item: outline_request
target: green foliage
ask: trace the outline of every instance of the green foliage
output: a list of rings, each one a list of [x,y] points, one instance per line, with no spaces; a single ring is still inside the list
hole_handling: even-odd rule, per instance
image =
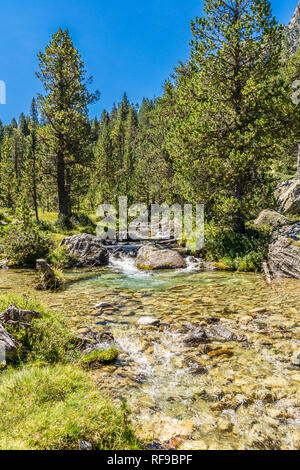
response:
[[[217,226],[212,223],[206,226],[205,231],[205,246],[201,254],[209,261],[217,261],[216,266],[217,269],[225,270],[254,271],[260,270],[262,261],[266,258],[271,231],[269,228],[253,229],[249,229],[243,234],[239,233],[227,228]]]
[[[38,311],[42,314],[42,318],[32,320],[32,329],[24,329],[9,325],[5,327],[19,343],[19,347],[17,351],[10,359],[9,363],[19,364],[24,362],[37,361],[46,362],[50,363],[67,360],[68,357],[74,356],[75,352],[75,339],[62,315],[54,312],[47,312],[41,304],[33,299],[26,297],[19,297],[14,295],[8,296],[0,296],[0,312],[4,311],[9,305],[13,305],[19,308]]]
[[[9,140],[7,136],[3,140],[0,162],[0,201],[3,207],[8,208],[15,208],[17,200],[18,194],[18,190],[17,179],[15,169],[13,165],[12,156],[12,148]]]
[[[99,93],[89,93],[87,87],[91,80],[86,80],[86,72],[84,68],[84,64],[78,51],[74,46],[68,30],[59,29],[52,37],[44,52],[38,54],[39,68],[37,76],[41,81],[46,92],[45,96],[39,95],[38,100],[45,124],[40,130],[45,153],[50,157],[45,161],[50,174],[55,174],[59,209],[59,213],[67,218],[71,216],[73,202],[75,197],[87,188],[87,179],[82,177],[91,158],[90,137],[91,130],[87,115],[87,106],[98,99]]]
[[[38,227],[32,220],[32,216],[25,198],[23,198],[17,211],[17,219],[18,221],[16,225],[11,225],[4,234],[3,241],[4,251],[6,255],[12,263],[20,266],[35,267],[36,259],[47,257],[52,245],[51,239],[47,236],[39,231]]]
[[[119,409],[110,402],[86,373],[72,365],[57,365],[50,367],[27,367],[18,371],[8,370],[0,373],[0,449],[27,450],[77,450],[79,441],[84,440],[92,443],[94,449],[100,450],[139,449],[140,444],[135,437],[129,422],[127,406]]]
[[[103,350],[99,350],[97,349],[90,353],[82,356],[81,362],[83,366],[90,367],[95,367],[101,365],[109,364],[115,362],[118,356],[118,351],[115,347],[111,347],[111,348]]]
[[[74,213],[69,217],[60,214],[55,222],[55,229],[64,232],[69,233],[73,230],[79,231],[83,233],[87,233],[94,234],[96,229],[96,225],[90,218],[90,217],[82,212]]]
[[[44,232],[50,232],[55,233],[57,229],[54,223],[50,221],[46,220],[42,220],[40,219],[37,223],[38,229]]]
[[[175,76],[176,89],[175,104],[170,130],[167,137],[167,148],[172,158],[175,171],[175,182],[179,193],[184,199],[204,202],[207,217],[215,217],[218,221],[239,231],[244,231],[245,222],[256,210],[267,202],[271,191],[270,159],[276,154],[276,145],[286,130],[282,110],[282,104],[285,98],[283,91],[283,81],[280,76],[282,34],[271,12],[269,1],[238,0],[228,3],[217,0],[205,0],[205,16],[192,22],[191,56],[187,64],[182,64],[177,68]]]
[[[55,227],[59,230],[64,231],[69,231],[73,229],[74,227],[74,226],[70,217],[70,216],[65,215],[63,214],[59,214],[57,219],[55,223]]]
[[[55,266],[62,267],[68,266],[71,262],[73,265],[75,260],[76,262],[76,256],[74,255],[70,255],[68,252],[67,248],[64,244],[63,246],[59,246],[54,250],[50,252],[47,258],[47,261],[51,264]]]

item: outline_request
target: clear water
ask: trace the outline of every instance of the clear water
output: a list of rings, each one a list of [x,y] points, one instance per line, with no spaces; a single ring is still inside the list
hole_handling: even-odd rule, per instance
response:
[[[52,308],[61,311],[68,316],[73,328],[111,329],[121,353],[118,364],[91,372],[101,386],[114,398],[126,397],[131,407],[139,435],[144,439],[153,440],[179,448],[242,449],[296,449],[300,444],[300,369],[291,364],[292,355],[300,348],[300,281],[286,279],[278,280],[271,289],[257,274],[247,274],[199,271],[197,264],[189,260],[187,269],[174,271],[142,272],[137,269],[132,258],[125,256],[118,259],[112,257],[109,268],[65,272],[66,284],[64,290],[55,294],[32,291],[36,276],[34,271],[0,270],[0,293],[19,292],[34,295]],[[183,325],[189,323],[210,327],[212,318],[238,334],[246,334],[248,345],[235,341],[224,344],[215,340],[209,344],[211,350],[229,349],[231,353],[211,357],[202,350],[200,345],[192,346],[184,342]],[[161,327],[140,328],[137,320],[145,315],[161,319]],[[97,316],[93,306],[101,301],[112,305]],[[264,312],[250,313],[257,308],[265,308]]]

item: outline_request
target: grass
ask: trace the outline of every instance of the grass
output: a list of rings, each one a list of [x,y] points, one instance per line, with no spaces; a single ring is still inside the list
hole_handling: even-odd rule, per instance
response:
[[[72,365],[57,364],[53,366],[24,368],[18,371],[11,369],[0,373],[0,449],[15,450],[51,450],[78,449],[78,444],[82,439],[91,442],[94,449],[103,450],[138,449],[139,445],[132,430],[128,424],[128,412],[126,407],[117,408],[105,397],[87,373]]]
[[[33,320],[32,325],[32,330],[20,329],[10,326],[5,327],[16,339],[20,345],[18,349],[12,356],[8,358],[8,363],[16,364],[20,364],[25,362],[36,361],[52,363],[59,361],[65,361],[71,356],[76,355],[74,343],[75,339],[66,322],[61,315],[55,312],[48,312],[37,300],[24,296],[17,296],[13,295],[0,295],[0,312],[3,312],[8,306],[13,305],[18,308],[37,311],[42,314],[42,318]]]
[[[90,441],[95,449],[100,450],[139,449],[141,445],[135,437],[130,425],[129,412],[125,402],[118,406],[114,405],[101,391],[87,371],[83,370],[79,361],[80,354],[75,348],[76,341],[65,320],[57,313],[47,311],[40,302],[26,296],[0,295],[0,312],[4,311],[10,304],[22,309],[39,311],[42,315],[41,319],[32,320],[32,328],[28,330],[7,325],[4,327],[20,342],[20,347],[15,355],[7,360],[8,366],[0,370],[0,450],[70,450],[77,449],[81,440]],[[101,356],[103,364],[115,360],[118,354],[114,347]]]

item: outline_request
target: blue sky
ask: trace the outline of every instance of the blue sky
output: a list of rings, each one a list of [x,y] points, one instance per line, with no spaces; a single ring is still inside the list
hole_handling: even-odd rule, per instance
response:
[[[94,75],[93,88],[101,91],[101,100],[89,110],[91,116],[100,115],[102,108],[110,109],[114,101],[119,102],[125,90],[133,103],[140,102],[144,95],[151,98],[161,94],[163,84],[179,60],[184,60],[188,57],[190,34],[190,19],[201,15],[203,2],[199,0],[152,0],[148,1],[136,0],[26,0],[11,0],[1,3],[0,54],[0,80],[5,81],[7,89],[7,105],[0,105],[0,120],[5,123],[10,122],[13,117],[17,118],[22,111],[28,113],[32,97],[42,90],[35,74],[37,70],[37,53],[45,47],[53,33],[60,27],[68,27],[76,46],[82,55],[89,75]],[[280,22],[287,23],[296,7],[297,0],[272,0],[273,10]]]

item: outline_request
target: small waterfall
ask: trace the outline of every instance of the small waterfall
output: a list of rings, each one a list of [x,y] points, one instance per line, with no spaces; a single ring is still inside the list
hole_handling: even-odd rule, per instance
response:
[[[135,257],[133,256],[131,252],[118,252],[116,253],[111,253],[109,259],[109,267],[113,269],[121,272],[128,276],[149,277],[150,273],[142,271],[136,267],[135,261]]]
[[[150,277],[151,273],[140,270],[136,266],[134,252],[132,251],[118,251],[110,253],[109,263],[109,267],[113,269],[117,270],[123,273],[128,276]],[[186,268],[173,270],[173,274],[179,273],[183,273],[196,272],[204,269],[205,263],[201,258],[197,258],[193,256],[186,256]]]

